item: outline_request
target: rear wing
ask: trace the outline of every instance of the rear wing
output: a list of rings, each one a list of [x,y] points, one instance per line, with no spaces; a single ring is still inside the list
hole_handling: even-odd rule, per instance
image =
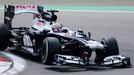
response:
[[[43,12],[44,8],[43,6],[34,6],[36,5],[28,6],[30,5],[24,6],[19,6],[9,5],[5,5],[4,8],[4,24],[8,25],[8,28],[11,29],[12,29],[12,21],[15,15],[24,13],[28,13],[37,14]]]

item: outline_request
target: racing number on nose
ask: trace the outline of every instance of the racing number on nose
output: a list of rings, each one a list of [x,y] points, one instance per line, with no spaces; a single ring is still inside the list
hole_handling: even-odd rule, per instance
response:
[[[24,35],[23,38],[23,42],[24,46],[32,46],[32,43],[30,37],[28,35]]]

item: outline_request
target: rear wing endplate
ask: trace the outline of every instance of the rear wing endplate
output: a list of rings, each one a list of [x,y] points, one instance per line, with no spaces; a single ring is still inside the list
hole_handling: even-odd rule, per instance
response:
[[[12,27],[12,19],[13,19],[15,15],[24,13],[28,13],[37,14],[43,12],[44,8],[43,6],[34,6],[36,5],[28,6],[30,5],[24,6],[19,6],[9,5],[5,5],[4,8],[4,23],[9,26],[8,27],[11,31]]]

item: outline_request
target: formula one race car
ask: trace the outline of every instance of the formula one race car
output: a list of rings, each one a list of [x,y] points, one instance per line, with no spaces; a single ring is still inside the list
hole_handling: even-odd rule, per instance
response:
[[[119,66],[127,67],[131,66],[130,59],[129,57],[126,57],[122,55],[119,55],[119,50],[118,45],[116,39],[112,37],[108,38],[103,38],[100,43],[90,38],[91,34],[89,31],[87,36],[83,31],[79,30],[77,31],[73,31],[66,27],[65,27],[61,24],[56,22],[57,18],[57,15],[55,15],[55,12],[59,12],[56,10],[43,10],[45,9],[41,6],[21,6],[5,5],[4,16],[4,23],[0,25],[0,49],[3,50],[7,48],[8,47],[12,47],[17,49],[31,54],[35,56],[41,56],[42,62],[45,64],[71,64],[88,65],[90,61],[90,56],[91,58],[92,51],[96,52],[96,56],[94,62],[94,63],[106,66],[121,67]],[[12,21],[13,17],[17,14],[21,14],[24,13],[32,13],[33,15],[33,26],[29,28],[25,27],[21,27],[15,28],[12,26]]]

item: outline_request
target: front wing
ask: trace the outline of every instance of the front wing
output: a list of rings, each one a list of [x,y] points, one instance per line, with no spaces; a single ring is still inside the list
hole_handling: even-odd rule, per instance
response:
[[[122,55],[112,55],[114,56],[109,56],[105,58],[104,59],[100,65],[104,66],[117,67],[131,67],[131,65],[130,58],[128,57],[126,57]],[[54,62],[51,63],[56,64],[64,65],[69,64],[84,65],[89,65],[90,62],[87,60],[81,58],[77,56],[64,55],[56,54],[54,57]]]

